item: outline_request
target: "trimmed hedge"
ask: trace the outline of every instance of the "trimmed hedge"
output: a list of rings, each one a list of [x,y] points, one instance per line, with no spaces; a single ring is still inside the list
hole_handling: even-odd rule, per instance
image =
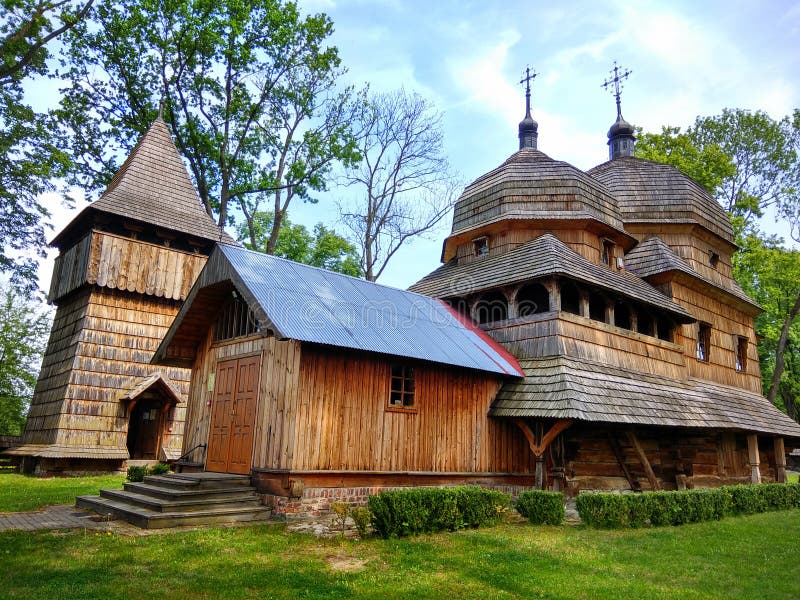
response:
[[[476,527],[497,523],[510,504],[510,496],[505,493],[473,486],[462,486],[445,488],[413,488],[402,490],[387,491],[368,497],[368,507],[372,514],[372,524],[377,534],[385,538],[406,536],[439,531],[453,531],[467,527]]]
[[[564,504],[564,495],[560,492],[554,492],[539,490],[533,490],[531,491],[524,491],[520,493],[515,507],[519,513],[533,524],[538,524],[559,525],[563,522],[565,513]]]
[[[583,523],[597,527],[612,528],[675,525],[720,519],[727,516],[751,514],[773,510],[800,508],[800,484],[766,483],[768,484],[726,486],[718,488],[663,492],[647,492],[639,494],[591,493],[580,494],[576,500],[576,506]]]

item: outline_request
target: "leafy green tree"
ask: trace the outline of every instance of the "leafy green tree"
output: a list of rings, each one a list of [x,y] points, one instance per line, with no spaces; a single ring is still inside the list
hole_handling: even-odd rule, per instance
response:
[[[49,213],[38,198],[43,192],[55,190],[51,180],[64,174],[69,162],[66,156],[54,146],[51,124],[46,115],[39,115],[24,103],[22,81],[28,77],[47,74],[48,44],[82,20],[93,1],[81,2],[39,0],[5,0],[0,6],[0,155],[3,159],[0,163],[0,271],[10,276],[12,283],[29,291],[36,287],[36,254],[42,256],[46,243],[43,222]],[[24,252],[33,249],[33,256]]]
[[[40,363],[45,347],[50,326],[50,315],[41,305],[25,299],[23,295],[11,289],[0,289],[0,435],[19,435],[24,427],[25,417],[37,378]]]
[[[318,222],[312,233],[305,226],[292,223],[285,217],[273,254],[298,262],[357,277],[363,276],[356,247],[333,230]],[[239,226],[239,240],[249,249],[264,252],[268,241],[269,232],[273,230],[272,223],[272,214],[268,212],[259,212],[254,215],[248,224]],[[255,231],[256,245],[251,242],[251,229]]]
[[[65,141],[77,166],[71,182],[95,191],[106,184],[134,142],[158,115],[159,102],[163,101],[163,117],[171,127],[177,145],[187,163],[208,214],[217,215],[220,225],[231,224],[233,209],[240,209],[247,222],[270,202],[274,216],[265,250],[273,253],[288,206],[295,199],[311,200],[310,192],[324,189],[329,171],[337,161],[350,162],[358,158],[349,124],[358,99],[351,88],[337,92],[337,81],[343,71],[337,49],[324,44],[332,32],[332,21],[323,14],[302,17],[296,4],[285,0],[238,0],[231,2],[204,0],[126,0],[93,6],[89,22],[72,30],[64,56],[63,77],[69,80],[58,115],[70,135]],[[250,230],[250,242],[256,245],[255,232]]]

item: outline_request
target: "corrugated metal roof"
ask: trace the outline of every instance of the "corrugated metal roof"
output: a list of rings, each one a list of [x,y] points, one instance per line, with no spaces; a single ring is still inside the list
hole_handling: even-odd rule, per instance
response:
[[[483,332],[465,323],[440,301],[421,295],[228,245],[218,245],[214,253],[221,253],[229,264],[234,284],[246,287],[258,306],[253,308],[259,317],[270,324],[277,337],[423,360],[495,373],[523,376],[515,359]]]

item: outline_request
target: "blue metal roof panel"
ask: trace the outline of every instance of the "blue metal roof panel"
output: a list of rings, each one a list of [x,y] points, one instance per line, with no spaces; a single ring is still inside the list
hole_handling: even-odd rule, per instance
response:
[[[518,369],[513,358],[505,356],[492,347],[493,343],[488,337],[477,334],[457,318],[439,301],[428,297],[232,246],[218,246],[258,303],[260,308],[284,337],[303,341],[374,352],[497,373],[517,374]]]

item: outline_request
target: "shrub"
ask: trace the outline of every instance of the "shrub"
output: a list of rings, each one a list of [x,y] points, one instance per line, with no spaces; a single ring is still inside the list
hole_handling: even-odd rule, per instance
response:
[[[147,474],[147,466],[130,466],[127,470],[127,480],[133,482],[142,482]]]
[[[148,469],[148,474],[155,475],[160,475],[165,474],[170,472],[170,466],[167,464],[159,462]]]
[[[365,538],[368,532],[368,528],[372,517],[372,514],[368,508],[364,507],[354,507],[351,511],[350,515],[358,532],[360,538]]]
[[[342,535],[344,535],[346,527],[346,521],[350,513],[350,505],[345,502],[334,502],[331,506],[331,508],[334,513],[333,522],[333,526],[340,530]]]
[[[537,524],[560,525],[564,519],[564,495],[560,492],[552,492],[540,490],[533,490],[531,491],[524,491],[519,494],[516,506],[517,511],[524,517],[528,519],[530,523]]]
[[[437,531],[452,531],[466,527],[474,527],[497,523],[510,501],[509,495],[504,493],[472,486],[445,488],[414,488],[403,490],[386,491],[369,497],[368,506],[371,513],[371,520],[376,532],[383,537],[397,537]]]
[[[660,492],[648,492],[640,494],[586,493],[578,495],[576,503],[581,518],[586,524],[598,527],[641,527],[649,524],[653,526],[676,525],[720,519],[728,515],[750,514],[772,510],[800,507],[800,485],[794,484],[729,485],[721,488]]]

